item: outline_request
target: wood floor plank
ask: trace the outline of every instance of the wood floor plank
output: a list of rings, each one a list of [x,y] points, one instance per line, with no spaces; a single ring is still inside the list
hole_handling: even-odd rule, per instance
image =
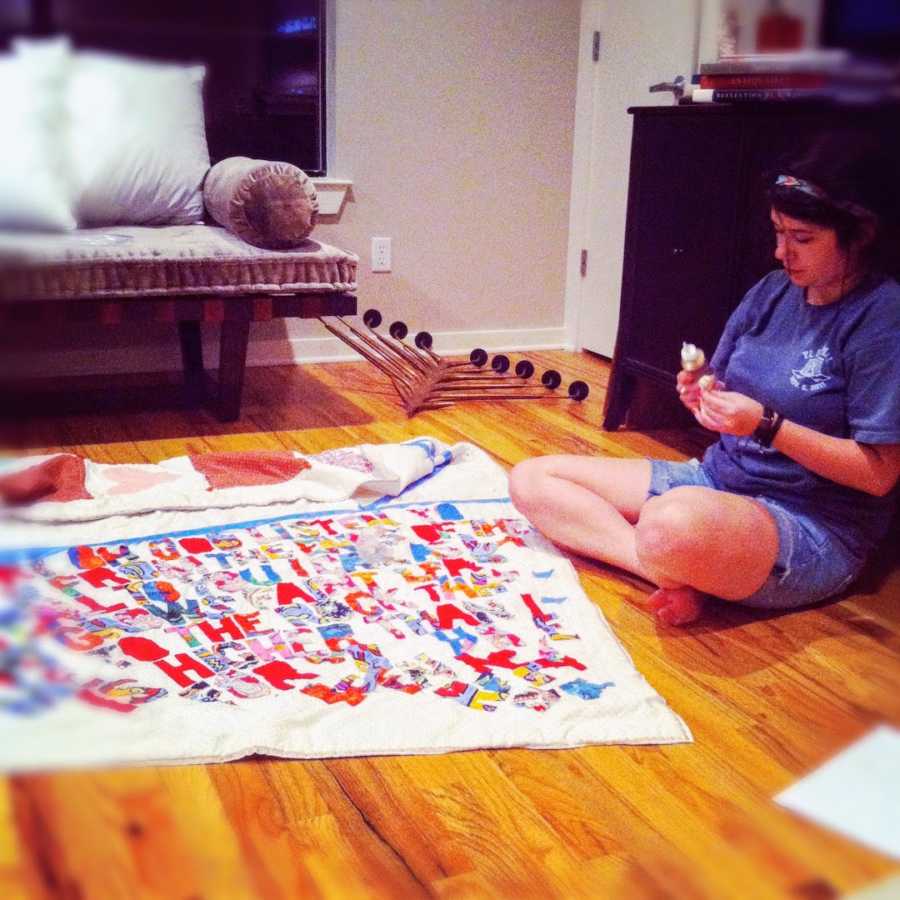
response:
[[[321,762],[295,763],[250,761],[217,768],[211,773],[229,820],[240,841],[258,891],[265,897],[289,898],[305,896],[328,898],[376,896],[426,896],[422,886],[418,884],[406,865],[371,828],[349,798],[345,796]]]
[[[697,781],[691,785],[695,790],[686,795],[679,791],[678,778],[685,776],[685,768],[679,770],[664,764],[664,750],[656,749],[645,750],[638,755],[626,748],[586,748],[582,753],[582,758],[599,780],[631,809],[631,818],[636,817],[656,832],[665,833],[668,841],[689,863],[690,868],[716,897],[740,897],[747,884],[759,884],[754,896],[762,898],[783,896],[782,884],[772,882],[772,872],[761,870],[758,859],[751,858],[746,848],[734,844],[715,827],[715,821],[709,818],[710,807],[697,796]],[[660,780],[654,776],[654,764],[666,772],[667,780]],[[780,877],[789,873],[777,872]],[[698,835],[702,835],[702,842],[698,842]]]
[[[46,892],[52,896],[128,898],[138,897],[157,898],[195,895],[197,886],[192,877],[190,861],[181,844],[172,839],[176,821],[167,802],[157,773],[152,769],[28,776],[14,779],[18,804],[28,809],[18,819],[26,823],[21,842],[43,855],[40,870]]]
[[[185,863],[189,867],[195,888],[195,896],[212,898],[227,897],[231,900],[253,900],[259,893],[244,860],[237,832],[232,828],[211,775],[212,768],[200,766],[161,767],[157,773],[164,790],[166,799],[176,824],[170,837],[183,847]]]
[[[23,900],[27,897],[46,896],[39,889],[37,882],[27,864],[27,857],[22,848],[14,814],[9,782],[0,782],[0,896],[8,900]]]
[[[457,753],[443,759],[435,757],[405,757],[399,763],[410,783],[416,784],[426,806],[446,836],[442,853],[466,859],[466,868],[476,871],[509,896],[519,895],[555,897],[566,891],[576,870],[573,857],[533,807],[530,801],[509,782],[487,754]],[[507,840],[511,834],[517,835],[514,843]]]
[[[465,855],[457,853],[449,840],[450,836],[437,817],[428,814],[428,802],[423,793],[421,783],[393,759],[371,759],[330,760],[326,766],[342,789],[386,842],[393,846],[402,846],[404,859],[417,881],[426,886],[443,879],[471,873],[475,870]]]
[[[316,846],[311,836],[329,827],[320,820],[330,818],[330,813],[311,785],[304,784],[302,770],[295,780],[295,787],[287,797],[276,792],[266,771],[268,767],[255,759],[231,765],[212,768],[209,774],[219,796],[227,825],[239,844],[241,857],[256,892],[265,898],[288,898],[296,896],[321,897],[320,892],[302,858]]]

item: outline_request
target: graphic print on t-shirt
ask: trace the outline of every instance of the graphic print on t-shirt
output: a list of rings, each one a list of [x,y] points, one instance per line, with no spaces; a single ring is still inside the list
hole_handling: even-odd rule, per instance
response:
[[[817,392],[826,388],[832,377],[822,371],[826,362],[832,358],[827,344],[816,350],[806,350],[801,353],[804,360],[802,367],[792,369],[791,384],[806,392]]]

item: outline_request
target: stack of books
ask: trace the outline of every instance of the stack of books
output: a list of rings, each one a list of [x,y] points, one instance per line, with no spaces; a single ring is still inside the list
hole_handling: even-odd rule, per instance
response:
[[[725,57],[717,61],[701,64],[699,73],[693,77],[692,102],[750,102],[817,101],[829,99],[832,75],[848,63],[847,53],[839,50],[808,50],[784,53],[748,54]]]
[[[900,65],[895,61],[854,60],[847,51],[838,49],[811,49],[782,53],[748,54],[725,57],[715,62],[701,64],[699,73],[693,77],[692,102],[733,103],[802,102],[828,102],[879,103],[900,101]]]

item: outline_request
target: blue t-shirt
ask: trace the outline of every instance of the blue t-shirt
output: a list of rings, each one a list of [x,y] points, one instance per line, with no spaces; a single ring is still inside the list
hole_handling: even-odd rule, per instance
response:
[[[790,420],[825,434],[869,444],[900,444],[900,285],[894,279],[871,276],[840,300],[822,307],[806,303],[804,290],[792,284],[783,270],[771,272],[749,291],[730,318],[711,361],[712,368],[728,390],[738,391],[776,410]],[[775,449],[763,447],[751,437],[724,436],[707,450],[702,463],[716,485],[738,494],[766,497],[818,519],[860,560],[884,534],[890,521],[897,491],[880,498],[821,477]]]

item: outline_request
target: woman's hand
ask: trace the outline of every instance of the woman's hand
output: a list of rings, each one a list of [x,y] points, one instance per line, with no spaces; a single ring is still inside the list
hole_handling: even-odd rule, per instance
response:
[[[721,390],[716,387],[708,389],[702,389],[698,387],[699,397],[697,408],[693,410],[695,417],[700,424],[712,431],[738,436],[751,435],[760,423],[763,413],[763,405],[744,394],[733,391]]]
[[[705,366],[698,369],[689,371],[684,369],[679,371],[676,381],[676,389],[681,401],[690,411],[696,415],[700,402],[701,390],[698,383],[701,377],[709,371]]]

